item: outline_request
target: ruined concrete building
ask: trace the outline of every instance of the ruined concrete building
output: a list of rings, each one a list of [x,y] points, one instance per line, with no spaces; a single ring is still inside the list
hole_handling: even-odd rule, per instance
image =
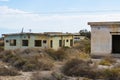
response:
[[[3,34],[4,40],[4,49],[6,50],[13,49],[24,48],[22,49],[27,48],[47,48],[58,49],[62,47],[69,47],[73,46],[74,43],[73,38],[74,40],[73,34],[68,33],[54,32],[47,32],[43,33],[21,33],[7,34]]]
[[[120,54],[120,22],[90,22],[87,24],[91,26],[91,54],[94,55],[103,55],[116,54]]]

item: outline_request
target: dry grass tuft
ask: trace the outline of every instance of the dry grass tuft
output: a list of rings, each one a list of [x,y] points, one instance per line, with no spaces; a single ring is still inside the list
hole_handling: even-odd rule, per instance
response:
[[[99,64],[102,65],[110,66],[115,63],[116,63],[116,59],[114,59],[114,58],[110,56],[107,56],[105,57],[101,60]]]

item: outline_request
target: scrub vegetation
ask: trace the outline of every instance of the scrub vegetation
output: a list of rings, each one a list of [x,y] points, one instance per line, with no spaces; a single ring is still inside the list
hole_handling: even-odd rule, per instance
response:
[[[46,49],[31,48],[23,49],[9,50],[1,51],[0,54],[0,61],[2,62],[0,65],[1,65],[0,70],[0,75],[3,76],[14,76],[25,75],[22,73],[31,74],[30,78],[27,80],[95,80],[99,79],[106,80],[120,80],[120,61],[110,56],[108,56],[98,60],[91,58],[90,53],[90,41],[87,37],[86,39],[75,43],[74,47],[70,48],[67,47],[59,49],[60,50]],[[4,66],[2,66],[3,64],[4,62]],[[3,80],[5,80],[4,77]],[[27,73],[28,72],[30,73]]]

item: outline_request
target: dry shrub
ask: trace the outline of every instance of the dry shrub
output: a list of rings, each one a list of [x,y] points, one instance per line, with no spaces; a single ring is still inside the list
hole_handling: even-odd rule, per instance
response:
[[[54,67],[53,62],[54,61],[50,61],[46,59],[47,60],[41,60],[39,61],[40,65],[39,63],[40,67],[40,69],[43,70],[49,70],[53,69],[53,65]]]
[[[75,44],[74,48],[77,49],[81,50],[81,52],[84,52],[90,54],[90,40],[88,39],[83,39],[85,40],[81,40],[80,42],[75,43]]]
[[[0,51],[1,53],[4,49],[4,47],[2,46],[0,46]]]
[[[113,68],[120,68],[120,62],[119,62],[115,64]]]
[[[72,59],[76,58],[84,60],[90,60],[91,58],[91,56],[89,54],[81,52],[78,50],[74,50],[73,48],[73,51],[69,52],[67,60],[68,58],[69,60]],[[68,51],[67,52],[68,54]],[[75,52],[74,53],[74,51],[75,51]]]
[[[0,53],[0,59],[6,62],[9,62],[10,61],[10,57],[11,58],[14,56],[12,52],[12,50],[7,50]]]
[[[80,57],[85,59],[90,58],[89,54],[83,53],[82,54],[81,52]]]
[[[105,57],[101,60],[99,64],[102,65],[110,66],[111,65],[115,63],[116,63],[116,59],[114,59],[114,58],[110,56],[107,56]]]
[[[0,68],[0,76],[13,76],[20,75],[20,74],[17,70],[13,69],[10,69],[3,67],[4,68]]]
[[[11,64],[18,69],[21,70],[27,61],[26,59],[22,58],[18,58],[17,60],[12,63]]]
[[[111,69],[106,69],[104,72],[104,76],[105,80],[120,80],[120,68],[113,68]]]
[[[1,41],[0,39],[0,51],[1,53],[4,49],[4,41],[3,40]]]
[[[52,49],[47,49],[45,50],[47,54],[53,58],[55,60],[61,61],[65,59],[67,59],[67,54],[64,49],[60,49],[56,51]]]
[[[24,49],[16,49],[12,51],[17,55],[21,56],[22,57],[27,57],[38,56],[43,54],[43,50],[39,48],[28,48]]]
[[[81,74],[82,76],[83,72],[80,71],[85,70],[87,70],[85,71],[89,70],[88,63],[83,61],[84,60],[77,59],[73,59],[69,61],[64,65],[63,69],[63,73],[69,76],[79,76]]]
[[[17,60],[18,61],[15,61],[13,66],[17,68],[18,69],[20,69],[24,71],[28,71],[41,70],[51,70],[53,66],[53,63],[49,61],[45,60],[41,60],[41,61],[37,59],[34,57],[29,57],[31,58],[26,58],[25,60],[25,58]]]
[[[28,60],[25,64],[24,66],[23,64],[23,70],[26,71],[40,70],[51,70],[53,67],[54,66],[52,61],[48,59],[44,58],[42,59],[38,59],[35,57],[31,57],[33,58],[28,58]]]
[[[28,56],[23,56],[24,54],[23,55],[19,55],[20,53],[19,54],[17,53],[16,55],[15,51],[9,50],[10,51],[5,51],[0,54],[1,59],[2,61],[10,63],[11,65],[19,70],[27,71],[40,70],[51,70],[53,66],[53,64],[50,59],[46,59],[49,57],[45,56],[40,56],[43,54],[36,55],[32,56],[34,55],[31,56],[30,54],[30,57],[28,53]]]
[[[64,65],[62,72],[66,75],[69,76],[75,76],[86,77],[94,79],[100,78],[100,76],[102,73],[103,72],[96,69],[95,68],[90,66],[89,63],[90,65],[91,61],[87,61],[79,59],[73,59],[69,61]]]
[[[4,51],[3,54],[2,52],[0,56],[2,60],[2,61],[10,63],[10,64],[18,69],[22,69],[22,67],[25,63],[25,59],[19,56],[14,54],[12,50],[8,50]]]
[[[110,66],[111,64],[109,61],[105,60],[101,60],[99,64],[99,65],[103,65]]]
[[[116,68],[106,69],[101,69],[103,70],[93,67],[92,67],[88,64],[90,64],[89,61],[82,60],[78,59],[73,59],[69,61],[63,66],[63,71],[62,71],[65,75],[70,76],[75,76],[86,77],[92,79],[96,79],[94,80],[98,79],[111,80],[120,80],[120,67]]]
[[[42,51],[42,49],[38,48],[27,48],[25,49],[24,49],[20,52],[23,54],[31,54],[32,55],[34,53],[41,53]]]
[[[85,53],[79,53],[79,55],[77,55],[77,58],[84,59],[90,59],[90,55]]]
[[[64,49],[60,49],[55,52],[56,60],[60,60],[61,61],[67,58],[67,54]]]
[[[54,58],[54,60],[59,60],[60,61],[67,60],[75,58],[86,59],[90,59],[91,58],[90,55],[84,52],[81,52],[80,50],[73,48],[61,48],[57,50],[57,51],[49,49],[47,49],[47,54],[48,54]]]

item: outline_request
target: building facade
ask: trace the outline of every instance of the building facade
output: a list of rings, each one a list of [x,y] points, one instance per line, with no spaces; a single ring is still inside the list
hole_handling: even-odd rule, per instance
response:
[[[73,40],[73,35],[69,33],[65,33],[53,32],[47,32],[49,33],[45,32],[47,33],[24,33],[8,34],[3,34],[4,40],[4,49],[6,50],[13,49],[24,48],[22,49],[27,48],[51,48],[56,50],[62,47],[72,47],[74,43]]]
[[[78,42],[85,39],[85,36],[83,36],[79,33],[74,33],[74,42]]]
[[[94,55],[103,55],[116,54],[120,54],[120,22],[90,22],[87,24],[91,26],[91,54]]]

